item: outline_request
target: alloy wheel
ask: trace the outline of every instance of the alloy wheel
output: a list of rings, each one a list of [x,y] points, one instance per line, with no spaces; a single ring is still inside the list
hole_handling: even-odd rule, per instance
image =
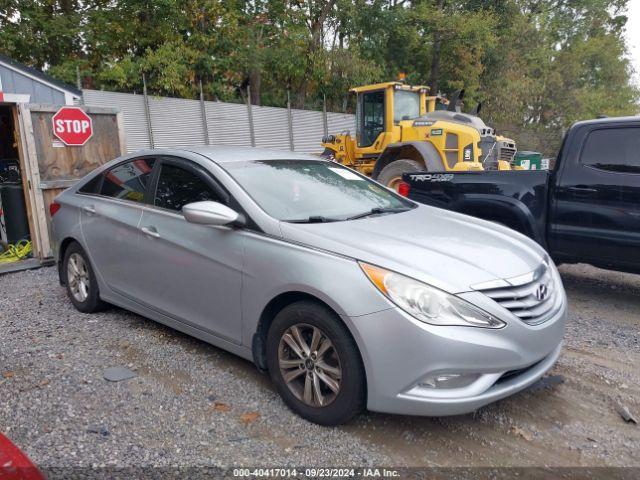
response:
[[[332,342],[322,330],[314,326],[306,324],[297,324],[288,328],[281,337],[278,349],[278,359],[280,372],[289,390],[301,401],[310,407],[325,407],[334,401],[340,391],[342,378],[342,370],[338,354]]]
[[[67,279],[70,290],[74,298],[79,302],[85,302],[89,295],[90,281],[88,269],[84,259],[79,253],[72,253],[69,257],[67,267]]]

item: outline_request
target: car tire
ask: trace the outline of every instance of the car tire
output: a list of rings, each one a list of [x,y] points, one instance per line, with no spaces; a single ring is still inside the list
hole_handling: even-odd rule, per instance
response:
[[[88,257],[86,253],[77,242],[73,242],[68,247],[65,252],[62,269],[62,274],[66,286],[67,294],[75,308],[81,312],[86,313],[93,313],[104,309],[106,305],[100,298],[98,285],[95,274]]]
[[[321,304],[311,301],[300,301],[284,307],[274,318],[267,335],[266,349],[267,363],[270,376],[280,395],[291,410],[311,422],[323,425],[337,425],[345,423],[364,409],[366,388],[364,370],[360,356],[354,341],[346,327],[335,313]],[[301,343],[295,338],[302,338],[308,348],[308,353],[302,352]],[[298,355],[291,346],[291,338],[298,347]],[[320,335],[313,351],[315,335]],[[311,389],[311,394],[307,397],[307,388]],[[296,328],[300,336],[296,337]]]
[[[406,159],[399,159],[394,161],[393,161],[382,169],[376,180],[380,183],[396,191],[398,190],[398,186],[402,179],[402,175],[405,173],[425,171],[424,164],[414,160]]]

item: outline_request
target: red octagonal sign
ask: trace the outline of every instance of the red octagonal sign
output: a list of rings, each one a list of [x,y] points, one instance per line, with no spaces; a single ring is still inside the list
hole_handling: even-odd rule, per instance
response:
[[[71,146],[80,146],[85,144],[92,135],[92,120],[80,107],[61,107],[54,115],[52,119],[53,123],[53,134],[65,144]]]

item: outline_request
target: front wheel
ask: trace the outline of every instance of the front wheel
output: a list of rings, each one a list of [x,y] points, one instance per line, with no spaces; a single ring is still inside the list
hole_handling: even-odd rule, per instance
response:
[[[324,425],[344,424],[363,409],[365,396],[365,379],[363,366],[353,339],[337,315],[322,305],[308,301],[300,301],[286,307],[276,315],[267,335],[267,362],[270,375],[278,391],[289,408],[307,420]]]
[[[402,181],[402,174],[407,173],[422,171],[426,171],[423,164],[417,161],[408,159],[398,159],[385,166],[377,177],[378,182],[397,192],[399,186]]]

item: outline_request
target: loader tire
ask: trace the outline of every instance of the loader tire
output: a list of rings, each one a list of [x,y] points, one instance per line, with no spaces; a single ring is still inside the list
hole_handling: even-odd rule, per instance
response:
[[[382,184],[398,192],[398,187],[402,180],[402,175],[406,173],[422,171],[426,171],[424,164],[414,160],[406,159],[398,159],[384,167],[378,176],[377,181]]]

